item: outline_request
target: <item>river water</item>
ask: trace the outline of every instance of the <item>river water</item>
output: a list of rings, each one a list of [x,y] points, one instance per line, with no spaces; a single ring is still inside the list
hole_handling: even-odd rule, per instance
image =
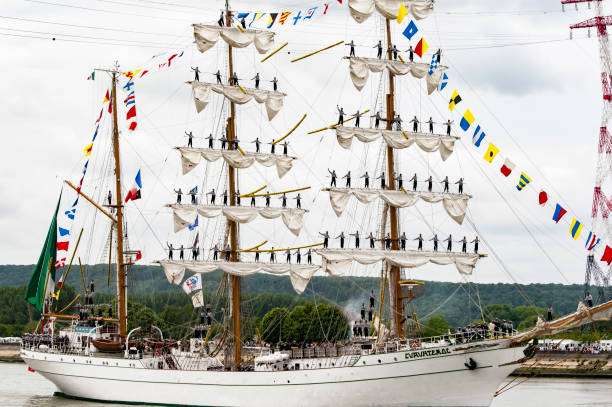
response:
[[[537,407],[612,406],[612,379],[560,379],[534,378],[498,396],[492,403],[492,407]],[[117,406],[117,404],[91,403],[66,399],[52,396],[55,390],[54,385],[44,379],[39,375],[28,371],[26,365],[19,363],[0,363],[0,407],[28,407],[32,406],[49,407],[67,407],[86,406],[90,407]]]

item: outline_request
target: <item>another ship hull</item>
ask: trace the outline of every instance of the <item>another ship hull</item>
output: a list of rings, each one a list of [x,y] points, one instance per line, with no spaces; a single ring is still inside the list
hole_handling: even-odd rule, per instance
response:
[[[344,406],[489,406],[495,391],[516,365],[503,365],[524,357],[522,347],[508,348],[504,341],[493,346],[480,346],[465,350],[466,346],[452,346],[427,350],[407,351],[364,356],[360,356],[353,366],[304,370],[261,372],[231,372],[154,369],[155,364],[153,359],[137,360],[99,357],[73,356],[22,350],[22,357],[33,369],[56,385],[59,392],[69,397],[104,401],[195,406]],[[465,366],[471,357],[478,365],[472,370]]]

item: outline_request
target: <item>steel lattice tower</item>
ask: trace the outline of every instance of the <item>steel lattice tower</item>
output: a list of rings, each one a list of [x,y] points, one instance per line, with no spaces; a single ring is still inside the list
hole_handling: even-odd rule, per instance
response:
[[[600,78],[602,86],[603,104],[599,136],[595,182],[593,194],[592,209],[591,230],[603,240],[609,240],[612,235],[612,224],[609,220],[609,216],[612,209],[612,196],[609,200],[602,190],[602,185],[612,173],[612,140],[607,128],[609,120],[612,114],[612,81],[609,43],[608,39],[607,26],[612,24],[612,16],[603,16],[602,0],[561,0],[562,7],[568,4],[575,4],[576,8],[578,3],[595,4],[595,16],[583,22],[571,25],[570,29],[586,28],[590,31],[591,26],[597,30],[599,44],[601,71]],[[597,304],[605,301],[605,291],[609,284],[612,268],[605,272],[601,270],[593,255],[589,254],[587,258],[585,277],[585,292],[590,290],[591,282],[597,286],[597,292],[594,296]]]

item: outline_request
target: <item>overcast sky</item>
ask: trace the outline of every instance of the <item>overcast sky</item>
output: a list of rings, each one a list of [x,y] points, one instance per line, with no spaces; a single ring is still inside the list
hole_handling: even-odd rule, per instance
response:
[[[194,131],[197,147],[211,131],[218,137],[222,100],[216,96],[206,110],[197,115],[186,80],[192,80],[191,66],[199,66],[204,80],[213,80],[216,69],[228,70],[224,42],[202,55],[194,48],[191,22],[214,23],[223,1],[67,0],[48,1],[4,0],[0,9],[0,37],[2,56],[0,89],[4,102],[0,112],[1,148],[0,263],[35,264],[64,178],[78,183],[84,148],[90,141],[103,96],[110,83],[108,76],[97,72],[95,81],[85,80],[94,68],[109,68],[116,60],[124,70],[152,67],[178,49],[186,52],[170,69],[154,72],[135,83],[139,131],[130,134],[121,122],[123,187],[127,192],[139,167],[142,171],[144,199],[127,204],[130,246],[143,251],[145,264],[164,257],[165,242],[190,245],[195,232],[172,233],[172,214],[163,205],[174,202],[173,188],[224,189],[220,162],[201,166],[183,177],[179,154],[171,148],[185,144],[184,131]],[[466,192],[473,195],[468,212],[486,243],[482,251],[497,254],[482,261],[470,280],[477,282],[583,282],[586,257],[584,240],[588,234],[601,106],[598,40],[578,30],[570,42],[568,25],[591,18],[593,11],[583,7],[562,12],[558,0],[492,2],[485,0],[464,1],[438,0],[434,15],[417,23],[430,46],[425,62],[436,48],[442,48],[444,64],[449,64],[450,87],[462,94],[461,112],[469,107],[503,155],[518,165],[508,180],[499,174],[500,158],[490,165],[481,158],[485,150],[472,147],[470,131],[458,142],[454,154],[444,163],[437,153],[426,154],[413,147],[398,152],[399,170],[407,180],[416,171],[420,178],[466,177]],[[285,247],[316,242],[321,230],[369,233],[377,230],[379,206],[352,202],[338,219],[320,188],[328,184],[327,167],[344,172],[380,174],[380,144],[365,146],[356,141],[350,151],[341,148],[330,131],[307,136],[306,132],[336,122],[336,104],[350,111],[379,108],[381,74],[372,74],[361,93],[350,82],[345,45],[293,64],[290,59],[341,40],[357,42],[357,56],[375,56],[374,44],[384,34],[382,20],[374,16],[360,26],[349,15],[347,6],[334,5],[327,15],[277,29],[276,44],[290,44],[264,64],[252,46],[236,52],[236,72],[248,86],[255,71],[268,81],[277,75],[281,91],[288,93],[282,112],[269,124],[262,106],[252,103],[238,107],[238,133],[245,146],[257,136],[267,141],[285,134],[305,112],[309,116],[289,139],[290,153],[299,157],[292,171],[279,181],[274,169],[257,166],[241,172],[239,184],[243,193],[267,184],[270,192],[311,185],[302,205],[311,209],[299,238],[290,234],[280,220],[252,223],[241,228],[242,248],[269,240],[268,246]],[[409,236],[467,236],[470,240],[477,234],[468,221],[457,226],[438,205],[421,204],[401,211],[401,228]],[[397,102],[402,116],[442,122],[451,117],[446,92],[426,95],[424,82],[406,76],[398,79]],[[108,222],[81,199],[73,229],[73,243],[82,225],[86,229],[79,253],[84,262],[105,262]],[[105,114],[83,190],[100,202],[112,184],[110,122]],[[567,223],[554,224],[551,219],[555,201],[561,203],[586,226],[577,242],[570,238]],[[322,2],[267,2],[253,9],[253,2],[235,1],[232,8],[241,11],[305,10]],[[427,267],[409,272],[413,278],[462,281],[454,267]],[[207,250],[222,230],[220,222],[199,219]],[[410,42],[400,34],[404,26],[392,22],[394,40],[402,51]],[[516,174],[524,171],[534,182],[521,192],[516,191]],[[351,275],[379,275],[379,267],[353,267]],[[542,209],[536,202],[541,188],[550,193],[550,204]],[[76,194],[64,188],[63,206],[70,205]]]

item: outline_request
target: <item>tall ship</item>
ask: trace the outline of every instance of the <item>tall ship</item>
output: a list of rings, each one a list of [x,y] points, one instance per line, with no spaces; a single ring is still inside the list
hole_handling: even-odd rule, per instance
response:
[[[251,88],[235,73],[243,71],[235,59],[236,48],[251,48],[268,57],[278,51],[273,30],[253,29],[227,4],[218,22],[193,25],[196,46],[202,54],[216,48],[225,63],[205,81],[196,66],[194,80],[189,83],[197,112],[213,109],[221,140],[209,135],[204,147],[193,146],[191,133],[187,147],[176,146],[183,175],[206,163],[205,177],[222,174],[215,191],[177,190],[177,196],[168,196],[174,231],[194,230],[192,247],[168,245],[167,255],[157,261],[169,284],[182,285],[203,317],[188,336],[179,340],[164,338],[160,331],[147,336],[139,326],[128,331],[128,274],[141,253],[126,242],[125,202],[140,196],[140,175],[129,191],[120,161],[122,141],[118,113],[118,87],[129,88],[137,74],[116,68],[106,70],[112,80],[108,100],[112,121],[112,157],[114,188],[103,201],[90,197],[81,185],[65,182],[109,221],[108,247],[115,252],[116,299],[107,315],[96,314],[89,291],[75,316],[58,309],[57,301],[70,266],[60,275],[54,266],[66,264],[58,253],[57,209],[25,298],[42,313],[39,330],[24,336],[21,356],[30,368],[56,385],[58,394],[70,398],[112,402],[196,406],[331,406],[488,406],[505,378],[534,352],[533,339],[545,334],[553,334],[612,316],[612,302],[591,307],[581,304],[575,313],[550,322],[539,321],[533,330],[522,332],[483,325],[434,337],[419,336],[419,322],[411,301],[423,292],[422,283],[408,278],[406,271],[423,266],[454,266],[458,272],[469,276],[485,254],[467,248],[465,237],[460,251],[448,250],[438,250],[437,234],[430,251],[419,236],[417,249],[406,247],[408,226],[399,211],[421,201],[443,207],[442,216],[462,225],[472,195],[449,191],[447,180],[443,192],[432,191],[432,187],[418,188],[416,176],[405,184],[398,167],[407,149],[420,149],[425,154],[438,154],[444,160],[453,153],[456,136],[449,131],[423,131],[415,116],[413,128],[402,129],[402,108],[395,97],[398,83],[410,77],[424,80],[429,93],[438,88],[446,69],[437,53],[431,63],[399,58],[390,26],[402,9],[418,20],[434,13],[434,0],[349,0],[348,9],[357,24],[371,17],[382,21],[375,57],[356,57],[352,40],[347,58],[353,85],[361,91],[371,73],[383,72],[376,100],[368,103],[368,109],[351,115],[338,106],[338,122],[316,131],[336,139],[341,148],[349,150],[358,142],[378,147],[377,176],[367,174],[364,161],[357,175],[336,173],[329,162],[331,184],[314,186],[330,203],[327,209],[331,216],[341,216],[353,198],[372,209],[369,213],[378,219],[376,233],[354,232],[351,239],[340,230],[322,231],[315,241],[291,248],[272,233],[262,242],[247,241],[240,229],[257,219],[272,223],[279,218],[292,235],[299,236],[309,216],[315,216],[301,206],[309,186],[273,192],[265,185],[251,191],[240,190],[260,167],[274,167],[279,178],[292,171],[299,154],[288,151],[287,137],[297,131],[306,114],[285,136],[273,140],[258,131],[252,109],[238,120],[245,104],[264,104],[260,115],[272,121],[288,96],[278,88],[276,76],[265,90],[258,73]],[[352,269],[380,265],[380,288],[368,322],[356,321],[352,336],[321,346],[278,348],[254,345],[246,349],[241,339],[241,279],[255,273],[289,276],[296,293],[302,294],[317,271],[339,279]],[[211,336],[210,308],[202,294],[202,278],[221,269],[229,302],[222,334]],[[215,219],[221,226],[200,230],[198,219]],[[360,117],[371,116],[371,127],[361,127]],[[130,92],[123,103],[129,108]],[[56,328],[57,321],[64,321],[63,328]]]

